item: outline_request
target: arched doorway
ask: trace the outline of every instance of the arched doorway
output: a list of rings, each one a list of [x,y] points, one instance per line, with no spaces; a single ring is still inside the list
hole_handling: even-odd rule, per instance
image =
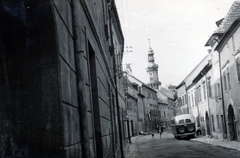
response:
[[[207,133],[209,135],[211,135],[210,128],[210,126],[209,121],[210,123],[208,113],[206,111],[205,116],[206,123]]]
[[[236,129],[235,120],[234,122],[235,118],[234,114],[234,110],[232,106],[233,105],[229,105],[228,110],[228,123],[230,138],[232,140],[236,140]]]

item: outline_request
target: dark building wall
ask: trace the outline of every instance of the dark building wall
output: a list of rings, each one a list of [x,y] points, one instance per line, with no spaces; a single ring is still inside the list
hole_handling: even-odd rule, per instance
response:
[[[62,1],[54,0],[33,1],[21,0],[17,2],[13,1],[1,0],[0,6],[1,12],[0,18],[1,22],[0,43],[0,67],[0,97],[2,101],[0,108],[2,114],[0,131],[4,138],[0,143],[5,145],[6,149],[1,153],[3,157],[11,156],[16,157],[26,156],[31,157],[112,157],[121,155],[119,140],[119,131],[117,95],[115,89],[116,84],[114,79],[114,54],[110,52],[111,43],[109,36],[108,9],[107,5],[104,0],[99,2],[93,1],[66,0]]]
[[[81,151],[82,153],[81,147],[82,143],[81,138],[81,133],[79,112],[79,108],[77,88],[77,73],[76,68],[75,57],[73,27],[72,10],[71,3],[67,0],[63,1],[53,0],[52,4],[52,8],[55,25],[57,53],[59,78],[60,79],[59,83],[61,107],[61,111],[58,112],[62,115],[63,137],[63,141],[64,157],[81,157]]]
[[[1,146],[5,146],[1,153],[1,157],[19,157],[24,156],[41,157],[46,155],[57,156],[61,155],[61,148],[63,145],[62,138],[62,126],[59,86],[59,82],[58,61],[56,45],[56,37],[51,6],[49,1],[34,2],[26,1],[8,1],[2,0],[0,4],[0,19],[1,23],[0,30],[1,75],[0,87],[1,107],[1,111],[3,118],[1,118],[1,135],[4,139],[1,142]]]

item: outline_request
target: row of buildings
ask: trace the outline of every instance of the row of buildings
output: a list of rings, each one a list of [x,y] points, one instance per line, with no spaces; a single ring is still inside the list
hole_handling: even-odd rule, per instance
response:
[[[154,62],[153,53],[151,47],[148,56],[149,65],[148,70],[150,84],[144,84],[129,73],[122,70],[122,63],[124,47],[124,39],[116,7],[114,0],[99,1],[91,0],[43,0],[34,0],[30,1],[22,0],[0,0],[0,102],[0,154],[2,158],[13,157],[59,158],[94,157],[110,158],[115,157],[124,157],[126,147],[131,141],[131,136],[136,135],[141,131],[148,132],[156,129],[158,124],[164,122],[168,127],[168,121],[174,114],[173,104],[176,97],[174,92],[160,86],[157,75],[158,67]]]
[[[240,99],[239,95],[240,91],[240,23],[240,1],[235,1],[226,16],[222,19],[216,22],[217,28],[207,41],[205,46],[210,48],[208,54],[186,77],[177,87],[178,98],[176,102],[176,115],[190,113],[195,117],[197,124],[203,135],[208,135],[216,138],[240,141]]]
[[[148,59],[148,63],[147,72],[149,79],[149,83],[144,83],[137,78],[133,76],[130,64],[127,64],[126,68],[124,72],[124,81],[125,93],[127,101],[126,105],[127,113],[127,117],[131,122],[131,127],[130,134],[135,135],[148,132],[156,132],[162,124],[167,129],[170,125],[170,120],[175,114],[175,101],[177,98],[175,88],[176,87],[171,85],[166,88],[161,86],[161,82],[159,81],[158,72],[158,66],[155,62],[154,57],[154,52],[149,43],[149,49],[147,55]]]

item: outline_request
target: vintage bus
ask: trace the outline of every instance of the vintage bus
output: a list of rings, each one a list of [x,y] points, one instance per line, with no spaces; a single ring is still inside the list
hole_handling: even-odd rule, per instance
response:
[[[194,117],[190,114],[184,114],[176,116],[171,119],[171,124],[172,132],[175,138],[179,139],[180,138],[186,137],[190,138],[194,138],[196,133],[196,129]]]

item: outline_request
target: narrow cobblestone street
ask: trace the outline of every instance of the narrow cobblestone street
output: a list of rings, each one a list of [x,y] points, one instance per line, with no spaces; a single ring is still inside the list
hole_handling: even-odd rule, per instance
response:
[[[126,153],[126,158],[152,158],[163,157],[168,158],[173,157],[184,158],[189,157],[200,158],[205,157],[209,158],[216,157],[230,157],[235,158],[240,157],[239,142],[233,141],[230,142],[224,141],[220,144],[221,140],[215,139],[210,139],[204,136],[201,136],[190,140],[186,139],[177,140],[173,136],[170,129],[167,129],[162,135],[162,140],[157,132],[155,134],[153,139],[151,135],[132,137],[132,141],[133,143],[129,145],[127,155]]]

